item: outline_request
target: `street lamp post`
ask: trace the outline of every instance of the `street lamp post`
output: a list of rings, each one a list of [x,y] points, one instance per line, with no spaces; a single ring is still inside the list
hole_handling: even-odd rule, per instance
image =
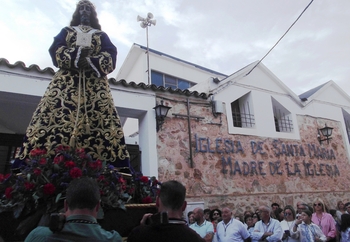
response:
[[[147,18],[144,18],[138,15],[137,17],[137,21],[140,22],[141,22],[140,25],[142,28],[146,28],[146,32],[147,50],[147,63],[148,81],[148,85],[150,85],[150,75],[149,58],[149,50],[148,33],[148,27],[152,25],[156,25],[156,20],[153,20],[153,15],[152,13],[148,13],[147,16]]]

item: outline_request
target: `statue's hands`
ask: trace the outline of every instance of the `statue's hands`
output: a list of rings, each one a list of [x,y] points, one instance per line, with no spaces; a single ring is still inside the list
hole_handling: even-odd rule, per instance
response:
[[[78,65],[79,69],[87,69],[89,66],[89,64],[85,56],[84,58],[80,58],[78,62]]]
[[[88,48],[83,48],[81,51],[79,60],[77,66],[78,64],[79,69],[87,69],[89,66],[89,64],[86,58],[87,57],[88,57],[90,53],[90,49]]]

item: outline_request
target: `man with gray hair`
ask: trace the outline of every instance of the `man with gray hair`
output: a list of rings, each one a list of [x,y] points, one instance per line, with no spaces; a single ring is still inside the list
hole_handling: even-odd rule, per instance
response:
[[[198,207],[193,210],[193,211],[195,223],[194,222],[191,226],[190,224],[190,228],[197,232],[201,237],[205,239],[206,242],[211,242],[213,238],[214,230],[213,224],[205,219],[204,216],[204,210],[201,208]]]
[[[269,206],[260,206],[258,210],[258,213],[261,219],[261,220],[256,223],[254,227],[254,231],[252,233],[252,242],[265,241],[273,242],[277,242],[281,241],[283,235],[283,231],[279,221],[270,217],[271,209]]]
[[[250,235],[245,225],[240,221],[234,218],[232,218],[232,211],[228,207],[224,207],[222,211],[222,221],[218,223],[217,227],[216,238],[218,242],[232,242],[230,241],[246,242],[250,241]]]

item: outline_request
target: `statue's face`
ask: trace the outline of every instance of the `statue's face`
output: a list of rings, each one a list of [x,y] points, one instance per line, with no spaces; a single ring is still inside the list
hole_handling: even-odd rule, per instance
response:
[[[87,5],[81,5],[80,7],[79,5],[79,10],[81,22],[82,25],[89,25],[90,23],[91,7]]]

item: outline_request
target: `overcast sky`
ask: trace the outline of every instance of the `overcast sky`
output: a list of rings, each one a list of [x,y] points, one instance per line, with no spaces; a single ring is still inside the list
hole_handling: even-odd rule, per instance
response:
[[[148,12],[152,12],[157,23],[149,29],[149,44],[151,48],[219,72],[229,75],[241,68],[263,57],[285,32],[309,3],[309,0],[144,0],[94,0],[101,27],[109,36],[118,49],[118,60],[117,69],[110,77],[115,77],[131,46],[135,43],[146,46],[146,32],[136,20],[137,14],[145,18]],[[315,0],[304,14],[274,50],[263,60],[263,64],[269,69],[297,95],[331,80],[335,81],[346,93],[350,95],[350,0]],[[77,2],[76,0],[1,0],[0,17],[1,42],[0,47],[0,57],[5,58],[12,64],[22,60],[26,65],[37,64],[40,68],[53,67],[48,51],[53,39],[63,27],[69,24]]]

